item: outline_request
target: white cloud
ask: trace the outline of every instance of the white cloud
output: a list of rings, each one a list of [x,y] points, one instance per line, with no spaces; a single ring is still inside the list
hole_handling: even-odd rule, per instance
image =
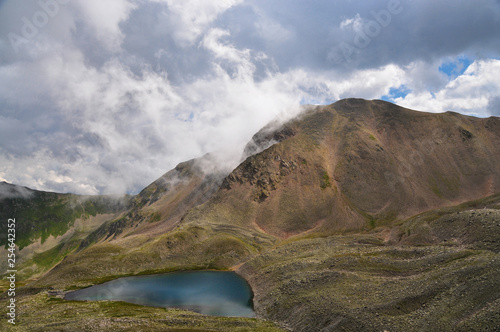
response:
[[[258,34],[262,39],[272,43],[283,43],[295,37],[295,34],[291,31],[282,26],[279,22],[273,20],[267,17],[263,13],[259,13],[260,15],[260,20],[256,21],[254,25]]]
[[[479,116],[489,116],[490,112],[488,108],[489,101],[500,96],[500,60],[490,59],[492,60],[480,60],[473,63],[469,67],[464,73],[448,83],[441,89],[433,93],[428,90],[420,90],[409,94],[403,98],[398,98],[394,101],[400,105],[410,108],[432,112],[439,112],[452,111]]]
[[[225,151],[218,160],[235,167],[244,145],[255,132],[275,117],[288,118],[297,113],[300,102],[328,103],[347,97],[378,98],[403,85],[412,92],[396,101],[402,105],[426,111],[452,110],[481,115],[498,109],[499,73],[498,60],[479,60],[465,73],[452,81],[438,70],[442,53],[429,40],[443,40],[442,35],[422,39],[429,44],[413,46],[408,40],[420,36],[427,26],[414,25],[414,35],[408,35],[408,22],[415,22],[414,11],[405,11],[373,42],[350,68],[332,68],[332,62],[325,62],[332,43],[352,41],[353,33],[362,28],[371,8],[348,2],[325,2],[317,8],[298,1],[283,2],[182,0],[79,0],[68,3],[18,54],[13,51],[4,35],[0,35],[0,179],[44,190],[84,193],[88,194],[136,192],[180,162],[214,151]],[[36,3],[28,5],[14,0],[7,0],[3,7],[13,11],[0,11],[0,30],[21,33],[22,18],[40,9]],[[473,44],[459,41],[451,45],[460,51]],[[455,53],[448,48],[446,57],[455,57]],[[480,28],[475,42],[485,34]]]
[[[7,180],[2,177],[5,176],[5,172],[0,172],[0,182],[8,182]]]
[[[166,3],[168,7],[168,11],[164,12],[165,17],[168,22],[168,27],[173,31],[169,31],[180,45],[191,45],[201,36],[215,19],[222,13],[230,8],[243,2],[243,0],[223,0],[219,1],[205,0],[150,0],[154,2]]]
[[[355,71],[349,74],[339,73],[335,71],[313,73],[303,70],[297,70],[288,72],[277,76],[279,80],[290,87],[290,91],[303,98],[308,102],[325,104],[330,103],[343,98],[349,98],[353,97],[360,98],[373,99],[377,98],[388,93],[390,88],[396,86],[403,84],[405,74],[403,69],[395,65],[389,65],[376,69],[371,69]]]
[[[341,22],[339,26],[342,30],[352,29],[353,31],[358,32],[363,30],[363,20],[360,15],[359,13],[354,16],[355,17],[350,18],[346,18],[342,21]]]
[[[86,23],[93,31],[94,34],[101,43],[100,46],[112,51],[118,51],[123,40],[124,36],[120,28],[120,23],[124,22],[129,17],[130,13],[137,6],[128,0],[108,0],[104,1],[100,0],[78,0],[74,2],[78,7],[83,19]]]
[[[404,66],[405,74],[405,85],[415,93],[441,90],[449,81],[447,76],[443,73],[439,71],[439,67],[442,61],[434,61],[430,63],[423,61],[416,61]]]
[[[243,146],[253,134],[274,117],[292,108],[296,111],[299,100],[293,89],[276,81],[274,77],[258,82],[253,79],[255,68],[250,50],[239,50],[232,45],[222,42],[227,32],[216,29],[209,31],[202,45],[213,54],[213,69],[210,75],[180,86],[171,85],[166,75],[157,73],[145,68],[141,74],[135,74],[118,59],[112,59],[98,69],[88,65],[80,52],[68,50],[61,55],[43,59],[36,70],[44,79],[44,84],[32,86],[33,92],[52,100],[52,112],[61,118],[67,126],[36,143],[41,148],[36,154],[14,157],[0,156],[0,162],[7,171],[12,182],[20,183],[39,189],[90,194],[101,193],[118,193],[126,191],[137,191],[179,162],[199,156],[211,151],[230,150],[233,156],[225,161],[236,167]],[[38,122],[43,115],[35,112],[29,122]],[[24,91],[12,96],[12,101],[22,97]],[[31,123],[31,128],[40,129]]]
[[[223,43],[221,39],[230,35],[228,31],[216,28],[217,29],[211,29],[206,35],[202,43],[204,47],[214,53],[217,59],[222,59],[227,60],[234,63],[245,64],[251,64],[249,60],[250,50],[237,50],[234,46]],[[248,69],[251,70],[252,66]]]

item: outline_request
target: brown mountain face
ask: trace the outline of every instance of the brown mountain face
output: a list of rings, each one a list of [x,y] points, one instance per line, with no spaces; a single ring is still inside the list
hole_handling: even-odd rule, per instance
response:
[[[80,246],[80,250],[92,243],[103,239],[110,240],[129,237],[136,235],[144,235],[153,236],[162,234],[171,230],[178,224],[182,217],[188,210],[206,202],[219,187],[227,172],[221,167],[215,167],[216,160],[208,154],[200,158],[181,163],[148,186],[132,199],[127,211],[121,218],[109,222],[98,229]]]
[[[367,229],[392,223],[425,211],[473,200],[500,192],[500,119],[493,117],[486,119],[470,117],[454,113],[435,114],[413,111],[382,101],[369,101],[357,99],[347,99],[328,106],[312,107],[299,117],[272,131],[267,128],[255,135],[247,150],[262,146],[271,140],[277,143],[259,153],[249,157],[225,179],[220,189],[207,204],[187,215],[186,221],[206,220],[214,223],[235,224],[260,230],[280,238],[285,238],[303,233],[329,234],[341,231]]]

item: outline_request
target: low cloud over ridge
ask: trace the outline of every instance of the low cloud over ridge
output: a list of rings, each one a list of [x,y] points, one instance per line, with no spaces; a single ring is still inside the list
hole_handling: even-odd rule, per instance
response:
[[[136,192],[178,163],[214,151],[230,151],[228,163],[237,163],[243,147],[256,131],[273,119],[293,116],[301,103],[330,103],[344,97],[383,98],[404,106],[432,112],[453,111],[479,116],[498,115],[500,65],[499,54],[500,3],[493,0],[455,3],[451,1],[380,1],[360,4],[353,2],[319,2],[314,5],[299,1],[204,1],[146,0],[80,1],[45,0],[23,2],[4,0],[0,6],[0,179],[38,189],[86,194]],[[457,68],[451,77],[441,65],[464,57],[470,60],[467,68]]]

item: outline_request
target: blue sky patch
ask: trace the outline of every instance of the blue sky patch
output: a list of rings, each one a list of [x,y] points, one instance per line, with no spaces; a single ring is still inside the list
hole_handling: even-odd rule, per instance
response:
[[[453,79],[463,74],[467,69],[475,60],[475,59],[464,56],[460,56],[452,61],[445,62],[439,67],[439,71],[447,75],[449,78]]]
[[[319,99],[311,97],[307,98],[306,97],[302,97],[300,103],[300,105],[328,105],[337,101],[336,99],[327,98],[325,99]]]
[[[394,102],[395,99],[400,98],[404,98],[412,91],[405,86],[405,85],[401,85],[399,88],[391,87],[388,94],[381,97],[382,100],[390,102]]]

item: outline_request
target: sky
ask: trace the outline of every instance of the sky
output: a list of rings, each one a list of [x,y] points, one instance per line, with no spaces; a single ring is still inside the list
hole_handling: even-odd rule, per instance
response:
[[[40,190],[86,194],[136,193],[179,163],[211,152],[217,154],[220,164],[230,168],[238,164],[244,146],[260,128],[275,119],[286,120],[296,115],[302,104],[329,104],[343,98],[383,99],[405,107],[428,112],[452,111],[479,117],[500,116],[500,0],[394,0],[372,1],[350,0],[105,0],[0,0],[0,180]]]

